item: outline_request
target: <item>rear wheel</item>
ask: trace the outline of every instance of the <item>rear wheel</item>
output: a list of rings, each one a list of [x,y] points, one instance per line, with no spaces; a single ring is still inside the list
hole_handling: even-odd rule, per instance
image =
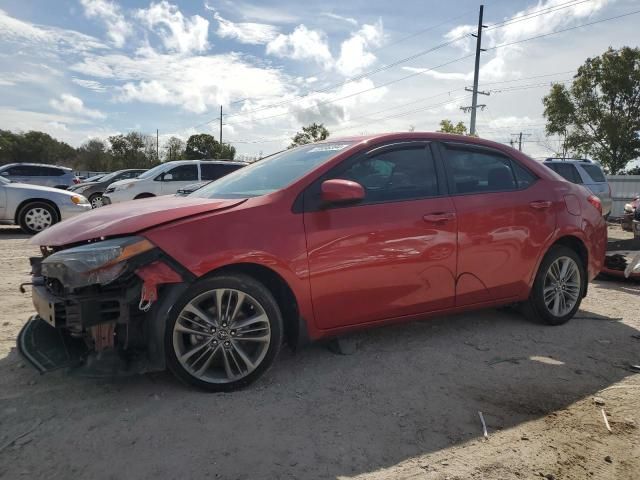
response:
[[[205,390],[214,392],[235,390],[250,384],[264,374],[271,365],[279,351],[283,336],[283,322],[279,307],[269,290],[259,282],[247,275],[234,275],[214,277],[200,281],[187,291],[179,302],[168,320],[165,337],[165,348],[169,369],[182,381]]]
[[[18,217],[19,224],[23,231],[30,234],[35,234],[51,226],[59,221],[56,210],[49,204],[42,202],[33,202],[25,205],[21,210]]]
[[[89,197],[89,201],[91,204],[92,208],[98,208],[104,206],[103,198],[102,193],[95,193]]]
[[[538,272],[529,298],[524,305],[525,314],[530,318],[551,325],[559,325],[567,322],[574,316],[580,306],[586,284],[586,276],[584,262],[577,253],[567,247],[558,245],[551,248],[543,260]]]

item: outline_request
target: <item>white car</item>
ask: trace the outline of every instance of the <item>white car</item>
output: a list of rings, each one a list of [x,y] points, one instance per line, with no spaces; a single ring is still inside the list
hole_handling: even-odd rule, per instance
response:
[[[164,163],[149,170],[134,179],[118,181],[108,186],[102,198],[105,205],[136,199],[176,194],[179,189],[200,181],[213,181],[246,165],[242,162],[219,160],[186,160],[184,161],[173,161]]]

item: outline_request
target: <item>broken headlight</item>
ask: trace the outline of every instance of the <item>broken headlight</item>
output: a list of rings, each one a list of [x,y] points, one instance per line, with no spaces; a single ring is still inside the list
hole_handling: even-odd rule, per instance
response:
[[[141,237],[134,236],[102,241],[60,251],[45,258],[42,262],[42,273],[45,277],[54,278],[60,281],[65,288],[77,288],[95,284],[107,284],[115,280],[125,271],[127,260],[135,256],[155,248],[154,244]]]

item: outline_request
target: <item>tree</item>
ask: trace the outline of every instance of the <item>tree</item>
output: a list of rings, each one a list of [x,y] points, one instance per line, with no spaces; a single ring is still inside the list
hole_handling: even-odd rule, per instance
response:
[[[31,162],[66,165],[71,163],[76,153],[75,149],[66,143],[56,140],[46,133],[37,131],[31,131],[24,133],[14,133],[2,130],[0,133],[0,162],[4,163],[19,162]]]
[[[196,135],[191,135],[187,141],[185,151],[185,158],[190,159],[222,159],[233,160],[235,156],[236,150],[233,146],[226,144],[220,144],[211,134],[194,134]]]
[[[155,148],[150,149],[150,139],[139,132],[131,132],[125,135],[120,134],[108,137],[111,147],[111,151],[113,158],[113,163],[112,168],[115,170],[129,168],[150,168],[158,163],[155,157]]]
[[[302,128],[302,132],[298,132],[292,139],[292,144],[287,148],[292,148],[301,145],[318,142],[326,139],[330,136],[330,132],[325,128],[323,124],[318,124],[314,123]]]
[[[439,132],[463,135],[467,135],[467,129],[463,122],[461,121],[454,125],[450,120],[446,119],[442,120],[441,119]]]
[[[164,161],[171,161],[180,160],[185,158],[185,142],[181,139],[172,135],[167,141],[164,146]]]
[[[563,136],[563,151],[572,150],[577,153],[590,156],[600,162],[610,174],[616,174],[625,169],[628,162],[640,155],[640,49],[624,47],[618,50],[610,48],[599,57],[590,58],[579,68],[570,88],[560,85],[554,85],[549,93],[543,100],[547,122],[546,130],[548,134],[557,134]]]
[[[111,153],[107,149],[106,144],[101,140],[96,138],[88,140],[77,149],[77,154],[74,163],[75,168],[79,170],[94,171],[108,171],[112,168],[113,160]]]

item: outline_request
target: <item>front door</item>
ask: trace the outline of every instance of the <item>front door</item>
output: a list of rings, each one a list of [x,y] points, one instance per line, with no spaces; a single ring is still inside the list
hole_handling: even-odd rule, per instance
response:
[[[399,144],[378,148],[367,154],[348,159],[317,181],[304,194],[304,221],[307,243],[311,291],[316,322],[320,328],[327,329],[416,314],[450,307],[454,304],[456,256],[456,219],[452,200],[444,194],[443,181],[439,182],[431,146],[424,142],[404,142]],[[365,199],[356,205],[324,207],[319,200],[321,182],[333,178],[341,178],[359,182],[365,188]]]
[[[449,144],[443,147],[443,160],[448,173],[449,186],[458,218],[458,252],[456,296],[456,305],[461,306],[520,296],[528,290],[528,283],[536,264],[540,251],[554,232],[555,222],[554,204],[542,182],[537,182],[535,176],[516,161],[497,151],[490,149],[462,144]]]
[[[169,170],[163,174],[161,184],[161,195],[168,195],[177,193],[178,189],[182,188],[188,185],[195,183],[199,181],[198,168],[197,164],[187,164],[179,165]]]

